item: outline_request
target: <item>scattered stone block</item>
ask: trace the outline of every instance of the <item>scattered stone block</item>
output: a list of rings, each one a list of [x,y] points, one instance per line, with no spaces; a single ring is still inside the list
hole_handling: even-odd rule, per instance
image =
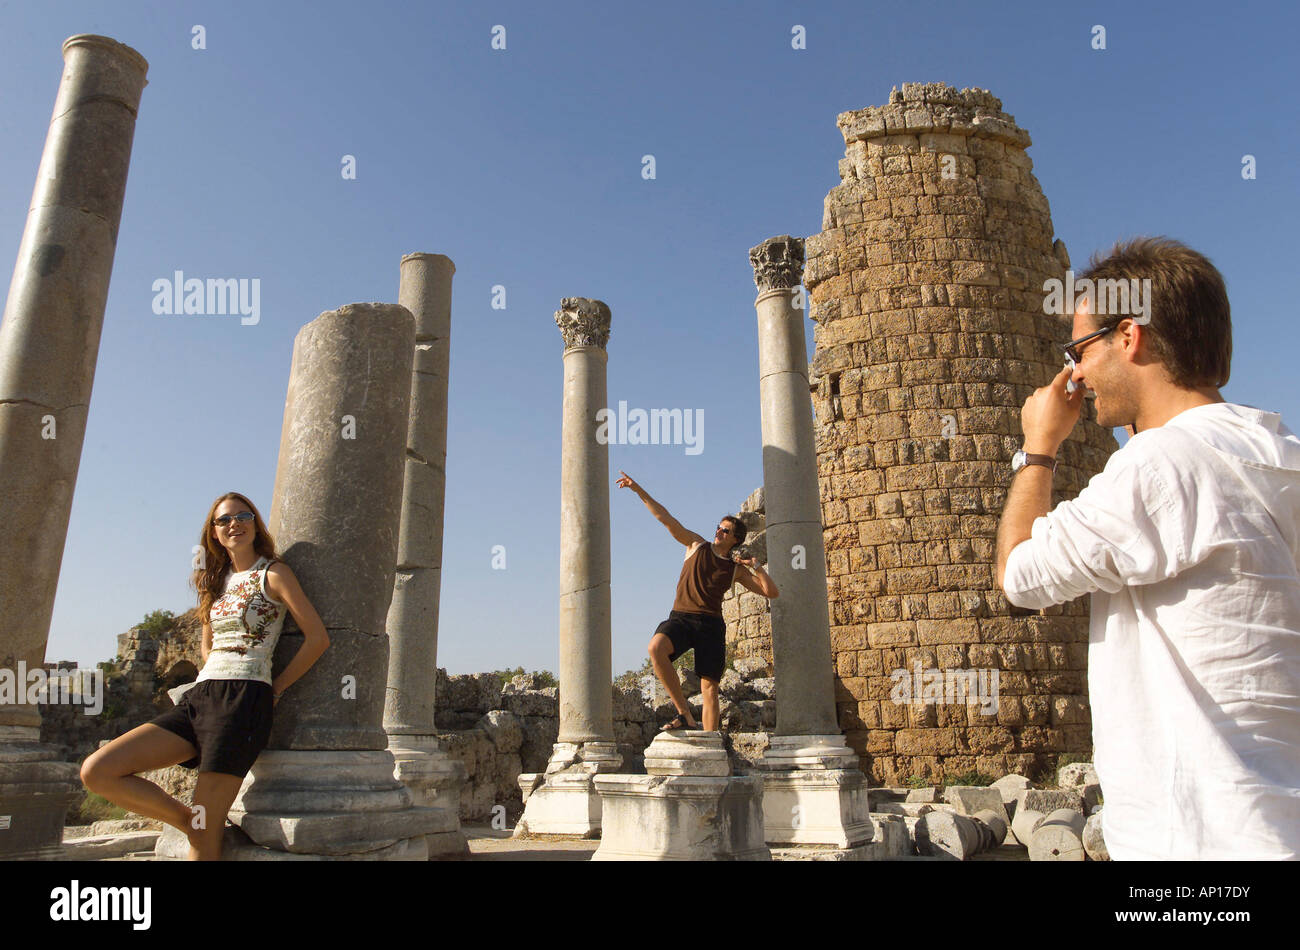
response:
[[[1071,763],[1058,768],[1058,785],[1061,789],[1080,787],[1091,784],[1101,784],[1099,779],[1092,763]]]
[[[991,832],[991,839],[985,849],[989,849],[1001,846],[1007,837],[1008,825],[1004,814],[990,809],[985,809],[976,813],[973,817],[977,824]]]
[[[983,838],[976,824],[969,817],[948,812],[932,811],[919,819],[915,828],[915,838],[918,854],[956,860],[967,860],[980,850]]]
[[[945,791],[945,799],[947,803],[953,805],[960,814],[974,817],[978,812],[987,810],[997,814],[1004,825],[1010,822],[1003,804],[1000,791],[989,787],[967,786],[949,786]]]
[[[1046,817],[1045,813],[1026,808],[1022,802],[1018,807],[1010,829],[1010,843],[1028,846],[1033,832]]]
[[[1004,804],[1017,801],[1019,793],[1032,787],[1031,783],[1026,777],[1016,774],[1009,774],[995,781],[991,787],[997,789],[1001,795]]]
[[[1044,790],[1027,789],[1021,798],[1018,807],[1047,814],[1060,809],[1071,809],[1082,815],[1084,811],[1083,797],[1077,789]]]
[[[1031,861],[1084,861],[1086,853],[1082,843],[1085,819],[1082,813],[1070,808],[1060,808],[1049,814],[1033,831],[1029,844],[1029,856]]]
[[[1085,852],[1090,859],[1096,861],[1109,861],[1110,857],[1103,838],[1100,808],[1087,819],[1083,829],[1082,840]]]
[[[872,814],[873,837],[869,845],[869,860],[891,860],[905,858],[915,853],[914,845],[903,816],[883,814]]]

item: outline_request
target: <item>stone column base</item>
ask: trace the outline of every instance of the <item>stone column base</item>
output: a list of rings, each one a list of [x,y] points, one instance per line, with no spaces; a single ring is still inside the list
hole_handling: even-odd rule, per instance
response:
[[[460,828],[459,817],[460,796],[467,778],[465,765],[447,755],[435,735],[390,735],[388,749],[395,761],[395,777],[410,789],[414,805],[443,813],[448,830],[425,836],[430,859],[467,857],[469,853],[467,841]]]
[[[413,806],[411,791],[394,777],[395,760],[387,750],[266,750],[258,757],[230,810],[230,818],[256,845],[300,855],[370,859],[428,859],[426,836],[459,830],[458,818],[444,810]]]
[[[697,731],[674,730],[660,732],[644,751],[645,772],[650,775],[690,775],[720,777],[731,775],[730,762],[720,733],[716,731]]]
[[[545,774],[522,773],[518,780],[524,802],[524,812],[514,830],[514,837],[523,837],[534,834],[569,835],[584,838],[598,838],[601,833],[601,800],[592,783],[593,776],[599,772],[614,772],[623,762],[613,742],[588,742],[582,743],[556,742]]]
[[[423,861],[428,860],[420,838],[405,839],[385,848],[369,852],[331,855],[294,853],[261,846],[255,843],[237,827],[227,826],[224,831],[221,861],[267,861],[290,862],[315,861],[367,861],[372,860]],[[168,826],[160,836],[154,850],[155,857],[173,860],[187,860],[189,852],[188,838],[179,830]]]
[[[56,752],[39,742],[39,727],[0,727],[0,860],[40,860],[61,858],[66,855],[61,842],[67,811],[83,790],[77,764],[58,761]]]
[[[801,769],[858,769],[859,758],[847,744],[845,737],[841,734],[825,735],[771,735],[768,749],[763,754],[760,766],[763,770],[782,771]]]
[[[591,860],[771,860],[771,855],[763,839],[763,784],[760,776],[638,775],[597,775],[593,780],[602,802],[603,828],[601,844]]]
[[[763,804],[766,841],[770,844],[828,846],[846,849],[872,841],[873,832],[869,809],[866,777],[858,769],[802,769],[790,771],[760,773],[764,785]]]

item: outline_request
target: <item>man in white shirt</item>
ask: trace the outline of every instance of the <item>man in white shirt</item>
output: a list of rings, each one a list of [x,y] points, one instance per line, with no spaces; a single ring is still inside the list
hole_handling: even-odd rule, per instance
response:
[[[1037,610],[1091,593],[1089,684],[1096,768],[1104,797],[1102,832],[1113,859],[1300,859],[1300,441],[1275,414],[1225,402],[1218,390],[1228,380],[1231,349],[1230,311],[1222,277],[1205,257],[1173,240],[1145,237],[1116,247],[1105,260],[1095,260],[1083,279],[1151,280],[1147,303],[1135,318],[1087,297],[1073,313],[1073,342],[1066,352],[1076,363],[1026,400],[1021,418],[1024,437],[998,532],[997,579],[1011,604]],[[1055,453],[1076,423],[1086,390],[1095,392],[1097,420],[1103,426],[1129,426],[1134,434],[1078,496],[1050,510]]]

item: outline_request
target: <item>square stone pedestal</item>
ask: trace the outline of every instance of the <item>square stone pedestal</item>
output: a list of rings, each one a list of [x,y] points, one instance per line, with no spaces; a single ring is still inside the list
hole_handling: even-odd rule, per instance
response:
[[[515,838],[535,834],[568,835],[584,838],[600,838],[602,825],[602,803],[593,783],[593,777],[600,772],[612,772],[622,764],[615,743],[597,742],[576,743],[556,742],[545,774],[525,773],[518,777],[525,810],[513,832]]]
[[[458,817],[443,810],[414,806],[410,790],[394,777],[395,760],[388,750],[264,750],[254,764],[231,807],[229,817],[253,843],[271,851],[271,855],[258,854],[258,859],[277,858],[285,854],[321,859],[428,860],[427,837],[459,832]]]
[[[68,809],[84,790],[79,777],[79,765],[58,760],[53,748],[39,743],[39,727],[0,727],[0,861],[57,859],[65,855],[62,840],[64,824]]]
[[[395,761],[395,777],[410,789],[415,806],[434,810],[442,816],[439,825],[443,830],[425,835],[430,860],[469,857],[468,842],[460,827],[459,816],[460,796],[467,777],[465,766],[447,755],[436,736],[414,735],[391,735],[389,739],[389,750]]]
[[[770,860],[771,855],[763,839],[762,780],[759,776],[731,776],[728,757],[720,733],[683,730],[661,732],[644,752],[647,775],[597,775],[594,784],[602,803],[602,843],[592,860]]]
[[[829,860],[866,860],[873,835],[866,776],[857,768],[858,760],[841,735],[828,736],[774,736],[762,760],[763,806],[766,841],[772,845],[851,851],[861,848],[861,853],[820,856]]]
[[[760,860],[772,859],[763,837],[762,810],[763,784],[759,776],[633,775],[597,775],[594,782],[602,801],[603,829],[600,846],[591,860]]]
[[[863,773],[855,769],[805,770],[762,773],[764,817],[767,841],[772,844],[828,845],[846,848],[870,842],[873,834],[866,791],[867,784]]]

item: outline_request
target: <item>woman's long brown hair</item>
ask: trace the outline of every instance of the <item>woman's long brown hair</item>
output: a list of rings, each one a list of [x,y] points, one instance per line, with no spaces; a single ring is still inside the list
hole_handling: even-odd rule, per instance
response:
[[[213,521],[216,509],[226,500],[235,499],[245,504],[254,515],[255,537],[252,545],[257,553],[273,560],[277,558],[274,542],[255,505],[239,492],[228,492],[217,498],[212,504],[205,518],[200,540],[200,567],[193,572],[191,584],[198,591],[198,612],[200,622],[207,623],[213,602],[223,594],[226,580],[233,568],[228,552],[216,539]]]

